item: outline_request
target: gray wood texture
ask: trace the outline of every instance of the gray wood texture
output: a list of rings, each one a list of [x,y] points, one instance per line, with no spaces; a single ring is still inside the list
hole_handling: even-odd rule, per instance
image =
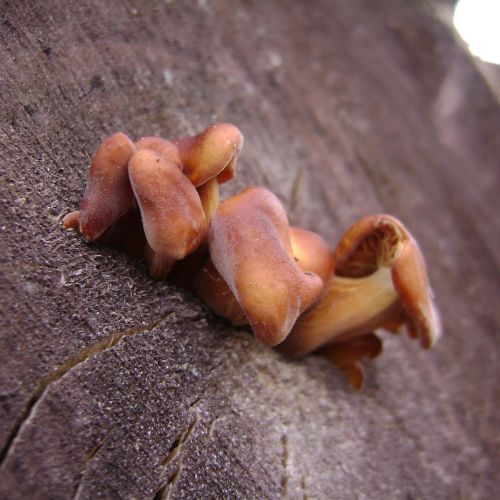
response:
[[[0,257],[1,261],[0,344],[0,499],[180,498],[494,498],[500,482],[499,210],[500,112],[492,94],[465,53],[424,2],[392,1],[144,1],[39,1],[0,2]],[[369,368],[365,392],[353,393],[336,369],[316,356],[293,362],[259,345],[246,329],[234,330],[187,291],[148,279],[144,264],[105,248],[89,245],[61,226],[60,217],[79,205],[92,153],[106,136],[119,129],[134,138],[154,134],[174,138],[196,132],[217,121],[234,122],[246,135],[237,178],[223,188],[225,197],[251,185],[266,185],[283,200],[292,223],[319,232],[333,245],[348,226],[363,215],[384,211],[400,217],[418,238],[425,253],[444,323],[444,338],[432,352],[424,352],[405,336],[385,338],[384,354]]]

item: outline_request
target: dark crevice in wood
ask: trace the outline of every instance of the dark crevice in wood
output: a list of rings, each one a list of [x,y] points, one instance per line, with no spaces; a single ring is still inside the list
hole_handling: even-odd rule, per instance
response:
[[[195,412],[194,418],[188,426],[172,444],[166,457],[160,464],[162,468],[165,468],[178,457],[182,453],[184,445],[188,441],[194,430],[198,422],[198,418]],[[170,494],[180,476],[182,468],[182,457],[181,457],[173,475],[167,480],[167,482],[160,486],[154,497],[154,500],[170,499]],[[198,401],[189,407],[193,408]]]
[[[155,495],[154,500],[168,500],[174,487],[177,482],[182,470],[182,462],[180,462],[179,465],[172,476],[171,476],[167,482]]]
[[[310,497],[309,496],[307,492],[307,485],[306,480],[304,476],[302,476],[301,481],[301,487],[303,495],[303,500],[309,500]]]
[[[193,430],[197,423],[197,417],[195,416],[192,421],[185,430],[181,433],[179,437],[175,439],[170,448],[169,452],[165,458],[161,463],[161,467],[165,467],[170,463],[177,458],[182,451],[183,446],[192,434]]]
[[[132,336],[151,331],[174,312],[170,311],[163,316],[146,325],[138,327],[134,327],[126,330],[116,331],[112,333],[99,342],[86,348],[74,355],[38,383],[29,400],[22,414],[11,431],[7,440],[0,452],[0,469],[1,469],[24,424],[29,420],[37,403],[42,399],[49,387],[79,365],[98,354],[117,345],[120,340],[127,336]]]
[[[112,431],[110,431],[90,452],[85,459],[84,466],[82,470],[79,474],[75,491],[73,498],[75,500],[80,496],[81,491],[84,484],[83,480],[89,463],[93,458],[99,451],[103,446],[110,436]]]
[[[281,458],[283,470],[283,475],[281,480],[282,492],[282,498],[288,498],[288,462],[289,458],[288,443],[288,437],[285,433],[281,438],[282,450],[282,456]]]

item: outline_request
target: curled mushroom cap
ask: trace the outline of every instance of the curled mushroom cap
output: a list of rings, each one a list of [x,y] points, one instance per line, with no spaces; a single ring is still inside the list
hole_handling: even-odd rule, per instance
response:
[[[232,179],[235,173],[237,158],[243,146],[243,135],[236,126],[226,123],[222,123],[211,126],[196,136],[176,141],[185,174],[196,187],[200,186],[213,177],[217,177],[219,183],[223,183]]]
[[[317,275],[302,271],[293,257],[290,241],[287,216],[279,200],[268,190],[259,187],[248,189],[220,204],[213,216],[209,237],[209,247],[211,260],[234,296],[251,325],[257,337],[264,343],[271,346],[279,344],[287,335],[299,315],[317,301],[323,289],[323,281]]]
[[[63,224],[67,227],[75,229],[79,227],[80,231],[88,240],[92,241],[98,238],[132,206],[133,195],[128,176],[127,169],[128,162],[135,150],[135,146],[125,134],[119,132],[108,137],[99,147],[94,157],[89,173],[87,186],[79,212],[72,212],[65,217]]]
[[[219,184],[229,181],[234,177],[236,169],[237,159],[243,145],[243,136],[238,128],[231,124],[221,123],[212,126],[194,136],[181,139],[173,142],[165,140],[159,137],[145,137],[136,143],[137,149],[152,149],[180,168],[197,189],[208,221],[219,202]]]
[[[129,163],[129,174],[134,193],[141,212],[146,238],[152,252],[148,257],[152,261],[154,268],[158,266],[158,273],[153,268],[153,273],[160,277],[168,271],[173,261],[182,259],[197,249],[206,236],[207,232],[207,224],[201,201],[195,188],[182,173],[177,166],[155,151],[148,149],[140,149],[132,157]]]
[[[428,281],[425,263],[417,242],[399,220],[387,215],[364,217],[345,233],[335,251],[335,270],[318,305],[299,319],[291,333],[282,346],[285,352],[296,355],[306,354],[322,346],[348,341],[369,333],[382,326],[395,331],[404,322],[412,336],[419,337],[423,348],[431,347],[441,335],[441,324]]]
[[[195,288],[199,295],[211,308],[215,313],[229,319],[234,326],[248,324],[248,319],[228,285],[219,273],[209,258],[199,271],[195,284]],[[317,274],[325,283],[329,278],[333,269],[333,252],[323,238],[317,234],[307,230],[290,226],[289,231],[292,253],[298,265],[303,272]]]

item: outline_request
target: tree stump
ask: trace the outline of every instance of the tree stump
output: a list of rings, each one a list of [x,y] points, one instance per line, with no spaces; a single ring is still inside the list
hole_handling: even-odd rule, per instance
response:
[[[1,300],[0,377],[0,497],[7,499],[121,498],[493,498],[499,486],[499,306],[499,106],[469,58],[424,2],[349,1],[275,2],[227,1],[50,1],[42,2],[2,2],[0,36]],[[136,139],[146,134],[172,138],[195,133],[220,120],[236,124],[246,136],[237,177],[222,190],[227,197],[250,185],[266,185],[283,201],[292,224],[320,232],[333,246],[345,228],[367,213],[388,212],[404,221],[422,244],[444,323],[444,338],[433,352],[425,352],[403,335],[384,338],[384,353],[369,369],[365,392],[355,394],[335,368],[315,355],[295,362],[261,346],[245,328],[237,330],[211,313],[195,296],[168,282],[152,282],[144,264],[104,247],[89,245],[61,226],[61,217],[78,206],[85,186],[88,164],[98,144],[110,133],[121,130]]]

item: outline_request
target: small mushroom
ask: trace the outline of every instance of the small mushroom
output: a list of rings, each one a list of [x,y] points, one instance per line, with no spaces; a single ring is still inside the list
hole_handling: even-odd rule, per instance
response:
[[[182,139],[175,142],[179,152],[184,173],[197,188],[213,177],[217,177],[220,184],[232,179],[235,174],[237,158],[243,146],[243,136],[239,129],[232,124],[222,123],[209,127],[198,135]]]
[[[318,305],[300,318],[290,334],[280,347],[287,354],[304,355],[326,345],[329,357],[339,365],[345,351],[352,357],[353,351],[364,354],[357,343],[340,348],[340,343],[347,342],[373,332],[376,328],[385,327],[395,332],[404,323],[412,336],[420,338],[423,348],[431,347],[441,335],[441,324],[428,281],[425,261],[416,241],[400,221],[388,215],[364,217],[345,233],[335,251],[335,270]],[[333,354],[338,345],[340,350]]]
[[[119,132],[108,137],[99,147],[95,155],[89,172],[87,187],[79,211],[70,213],[63,219],[63,223],[66,228],[78,229],[89,241],[93,241],[100,237],[106,230],[131,208],[133,201],[133,195],[129,180],[127,169],[128,163],[135,150],[135,146],[125,134]]]
[[[293,255],[290,241],[288,219],[280,202],[272,193],[263,188],[248,188],[240,194],[221,203],[213,215],[209,238],[209,249],[213,265],[229,288],[251,325],[257,337],[264,343],[271,346],[279,344],[286,336],[296,321],[297,317],[317,301],[323,289],[323,282],[319,276],[301,270]],[[211,288],[216,296],[218,289],[213,286],[213,280],[201,278],[197,286],[198,293],[210,303]],[[220,313],[227,314],[224,310],[233,310],[232,306],[220,303],[216,309]],[[232,313],[233,322],[241,324],[242,318]],[[210,276],[210,269],[203,268],[204,277]]]
[[[149,246],[146,250],[146,256],[151,262],[150,274],[159,279],[166,276],[174,262],[184,258],[197,249],[206,237],[207,231],[207,223],[201,202],[196,190],[189,180],[185,177],[176,165],[157,152],[149,149],[140,149],[131,158],[129,164],[129,176],[137,202],[141,212],[147,242]]]
[[[236,326],[247,324],[248,319],[231,290],[217,270],[210,259],[201,268],[196,280],[195,287],[200,296],[211,308],[215,313],[228,319]],[[292,253],[298,265],[303,272],[317,274],[324,282],[328,280],[333,270],[333,252],[323,238],[317,234],[307,230],[295,227],[289,227],[289,231]]]
[[[180,168],[197,189],[208,221],[219,202],[219,185],[232,179],[235,174],[238,156],[243,146],[243,136],[238,128],[231,124],[221,123],[212,126],[194,136],[181,139],[171,142],[158,137],[145,137],[136,143],[137,149],[152,149]]]
[[[184,173],[197,188],[207,219],[210,220],[212,214],[219,204],[219,185],[229,181],[235,176],[237,159],[243,146],[243,136],[240,130],[232,124],[222,123],[209,127],[198,135],[176,141]]]

